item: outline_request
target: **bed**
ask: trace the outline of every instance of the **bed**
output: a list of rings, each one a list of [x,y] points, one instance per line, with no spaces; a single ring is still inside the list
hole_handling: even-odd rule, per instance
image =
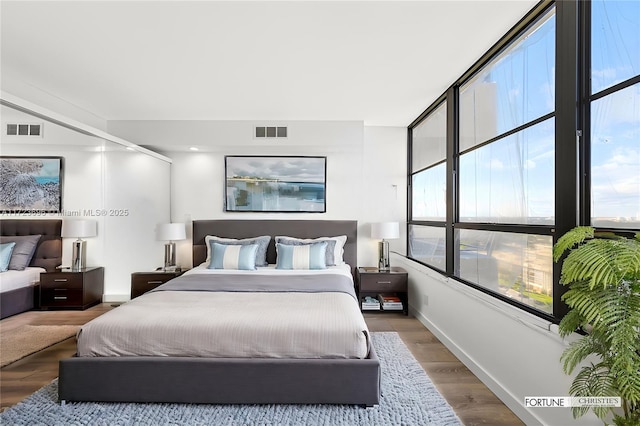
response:
[[[221,403],[353,404],[371,406],[380,402],[380,365],[370,341],[357,301],[349,292],[353,292],[353,270],[357,256],[357,221],[342,221],[219,220],[215,221],[193,221],[193,270],[103,315],[112,317],[108,322],[92,321],[79,331],[78,354],[74,357],[60,361],[59,400],[66,401]],[[268,292],[256,293],[254,277],[240,278],[253,272],[198,271],[197,267],[207,259],[206,235],[240,239],[264,235],[306,238],[347,235],[343,259],[348,266],[340,265],[318,274],[308,272],[293,273],[296,290],[291,292],[290,280],[271,267],[259,268],[260,285],[269,287]],[[281,335],[270,335],[270,328],[292,328],[299,325],[293,332],[300,333],[285,346],[290,352],[282,352],[282,342],[276,343],[277,353],[268,342],[282,340]],[[240,326],[233,325],[230,336],[218,332],[215,316],[216,306],[224,327],[231,327],[228,323],[238,321]],[[277,263],[275,245],[273,237],[265,253],[269,264]],[[342,324],[333,318],[344,316],[348,326],[326,327],[312,321]],[[221,287],[205,294],[199,286],[214,283]],[[137,342],[137,348],[121,348],[119,340]],[[180,332],[177,323],[188,320],[188,333]],[[323,344],[310,344],[301,337],[307,334]],[[166,308],[166,297],[171,298],[177,309]],[[103,340],[94,353],[90,340]],[[140,331],[131,328],[123,332],[124,326],[134,322]],[[215,277],[212,281],[201,282],[207,273]],[[286,286],[272,294],[271,285]],[[197,353],[193,353],[193,340],[199,341]],[[323,310],[331,310],[329,319],[321,315]],[[109,334],[101,327],[112,328],[117,332]],[[307,285],[312,286],[309,291],[297,289]],[[154,327],[163,332],[154,336]],[[333,288],[329,292],[317,285]],[[196,286],[184,290],[183,285]],[[160,348],[161,340],[168,344]]]
[[[39,273],[54,271],[61,265],[62,255],[62,243],[61,232],[62,220],[54,219],[1,219],[0,224],[0,234],[4,241],[8,238],[17,236],[19,237],[40,235],[33,256],[25,270],[10,270],[0,273],[0,318],[4,318],[39,307]]]

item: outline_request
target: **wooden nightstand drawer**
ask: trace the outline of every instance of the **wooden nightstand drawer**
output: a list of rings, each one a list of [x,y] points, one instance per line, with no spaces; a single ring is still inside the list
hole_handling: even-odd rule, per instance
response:
[[[82,290],[83,286],[83,278],[82,274],[56,273],[49,273],[45,274],[42,274],[40,280],[40,284],[42,288],[57,288],[78,289]]]
[[[41,289],[41,297],[44,304],[49,307],[56,307],[79,306],[83,306],[83,293],[82,289],[51,288],[49,289]]]
[[[360,277],[360,285],[362,291],[373,292],[403,292],[407,291],[407,281],[406,276],[402,275],[384,274],[362,274]]]

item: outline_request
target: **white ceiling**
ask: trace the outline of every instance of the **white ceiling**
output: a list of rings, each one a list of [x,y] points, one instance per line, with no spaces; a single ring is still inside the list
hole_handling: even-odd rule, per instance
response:
[[[2,89],[9,91],[15,82],[36,88],[107,120],[362,120],[368,125],[406,126],[536,4],[537,0],[485,1],[280,1],[190,1],[70,1],[4,1],[0,1]]]

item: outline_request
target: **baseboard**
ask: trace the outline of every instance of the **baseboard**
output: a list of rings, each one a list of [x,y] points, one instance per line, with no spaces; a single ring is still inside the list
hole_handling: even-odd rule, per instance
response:
[[[123,303],[130,300],[130,294],[125,294],[121,295],[117,294],[103,294],[103,298],[102,299],[103,303]]]
[[[471,371],[519,418],[527,425],[544,425],[545,423],[533,413],[526,409],[523,405],[523,401],[512,394],[499,383],[494,377],[489,374],[470,356],[461,348],[448,338],[446,334],[421,313],[410,305],[409,308],[409,313],[417,319],[430,331]]]

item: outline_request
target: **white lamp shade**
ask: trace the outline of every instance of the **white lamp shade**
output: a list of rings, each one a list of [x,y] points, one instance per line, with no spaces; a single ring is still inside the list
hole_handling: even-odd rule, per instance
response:
[[[186,239],[185,223],[168,223],[166,224],[159,224],[156,229],[156,236],[157,240],[172,241],[178,240],[182,240]]]
[[[394,239],[399,238],[399,222],[381,222],[379,223],[373,223],[371,226],[371,237],[374,239]]]
[[[82,238],[87,237],[95,237],[97,234],[97,222],[94,220],[64,220],[62,227],[61,236],[64,237]]]

